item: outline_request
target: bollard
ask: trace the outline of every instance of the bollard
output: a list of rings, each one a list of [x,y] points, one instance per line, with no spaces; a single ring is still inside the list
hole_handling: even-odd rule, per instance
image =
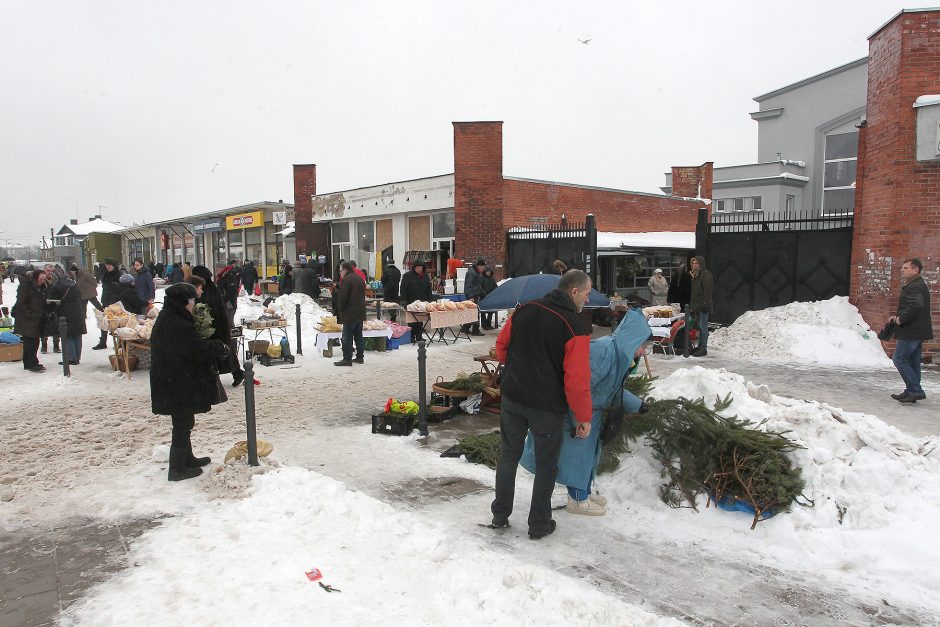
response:
[[[690,355],[690,350],[689,346],[690,340],[690,331],[688,305],[686,305],[683,313],[684,331],[685,329],[682,355],[687,359]]]
[[[302,346],[301,331],[302,333],[301,324],[301,308],[298,302],[295,307],[296,326],[297,344],[295,352],[298,355],[302,355]]]
[[[258,466],[256,431],[254,383],[253,366],[253,362],[249,360],[244,363],[244,377],[247,437],[248,462],[250,466]]]
[[[419,434],[423,436],[428,436],[427,410],[426,387],[426,343],[423,339],[418,342],[418,366],[419,388]]]
[[[70,367],[69,363],[70,359],[67,337],[67,322],[65,317],[59,317],[58,322],[62,360],[63,370],[63,375],[66,377],[70,377]]]

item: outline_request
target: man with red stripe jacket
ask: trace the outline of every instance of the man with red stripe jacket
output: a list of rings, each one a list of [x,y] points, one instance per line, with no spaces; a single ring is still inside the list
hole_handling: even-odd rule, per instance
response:
[[[521,457],[527,432],[531,429],[535,447],[536,469],[528,521],[530,539],[539,539],[554,532],[556,524],[551,515],[551,497],[554,487],[562,441],[564,419],[570,407],[577,423],[576,436],[584,438],[590,433],[592,409],[590,386],[589,342],[591,330],[578,316],[588,299],[591,289],[591,279],[581,270],[570,270],[563,275],[557,287],[541,299],[526,303],[516,309],[499,334],[496,345],[497,357],[505,364],[501,381],[501,450],[496,475],[496,496],[491,507],[493,528],[507,527],[513,507],[516,470]]]

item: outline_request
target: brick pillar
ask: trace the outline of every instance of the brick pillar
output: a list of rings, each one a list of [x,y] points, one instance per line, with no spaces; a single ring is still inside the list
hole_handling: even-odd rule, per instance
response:
[[[691,198],[700,198],[711,199],[713,190],[713,162],[707,162],[699,166],[672,166],[672,196]]]
[[[916,161],[916,111],[912,106],[917,96],[940,93],[940,10],[902,12],[870,38],[866,124],[860,131],[859,162],[853,243],[850,297],[868,324],[876,329],[895,313],[900,284],[899,268],[906,258],[917,257],[924,263],[924,276],[931,288],[935,334],[940,324],[940,163]],[[935,353],[940,346],[936,340],[925,346],[926,352]]]
[[[325,224],[312,224],[312,196],[316,194],[316,164],[294,164],[293,168],[296,251],[298,255],[303,254],[310,255],[314,250],[320,255],[329,255],[329,227]]]
[[[488,122],[454,122],[455,221],[457,257],[470,261],[482,256],[494,269],[494,274],[501,278],[505,277],[506,251],[506,227],[503,216],[504,212],[502,158],[502,121]]]

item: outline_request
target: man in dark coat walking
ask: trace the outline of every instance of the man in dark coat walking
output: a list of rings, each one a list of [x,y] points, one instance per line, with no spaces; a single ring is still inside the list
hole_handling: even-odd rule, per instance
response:
[[[481,257],[468,271],[465,278],[464,287],[464,292],[466,299],[478,303],[483,296],[482,291],[482,274],[486,267],[486,261]],[[485,335],[480,329],[479,319],[474,323],[466,324],[462,325],[462,331],[477,336],[481,336]]]
[[[400,271],[395,265],[393,261],[384,269],[381,280],[383,287],[383,301],[397,303],[399,298],[400,290],[400,284],[402,276]],[[397,321],[397,311],[393,311],[390,318],[394,321]]]
[[[252,261],[246,261],[242,269],[242,282],[248,295],[253,295],[255,286],[259,279],[259,274]]]
[[[292,265],[285,258],[278,281],[279,295],[290,294],[294,291],[294,270]]]
[[[892,360],[905,384],[905,390],[899,394],[891,394],[892,398],[903,403],[915,403],[919,400],[925,400],[926,396],[921,384],[921,367],[923,342],[934,338],[931,318],[930,291],[921,274],[924,265],[918,258],[906,259],[901,267],[902,287],[898,300],[897,315],[890,319],[896,326],[894,336],[896,343]]]
[[[697,348],[692,352],[692,356],[702,357],[707,355],[708,327],[709,315],[713,308],[713,278],[711,273],[706,269],[704,256],[698,255],[691,260],[692,276],[690,302],[689,307],[690,311],[695,317],[699,335]]]
[[[402,278],[400,287],[402,304],[406,305],[417,300],[427,302],[431,300],[432,294],[430,279],[425,271],[425,266],[423,262],[415,262],[412,267]],[[408,325],[412,328],[411,343],[413,344],[421,340],[423,332],[423,322],[415,322]]]
[[[342,343],[343,359],[333,364],[337,366],[350,366],[354,363],[364,363],[364,356],[363,323],[366,319],[365,292],[365,283],[355,271],[351,263],[347,261],[341,265],[340,276],[340,283],[337,289],[337,321],[342,324]],[[356,357],[353,361],[353,342],[355,342]]]
[[[188,283],[177,283],[165,290],[164,305],[153,327],[151,338],[152,363],[150,373],[152,412],[159,415],[170,415],[172,420],[172,436],[169,461],[168,480],[176,481],[201,475],[202,467],[211,461],[209,457],[196,458],[192,452],[191,433],[195,423],[195,414],[208,412],[213,405],[224,401],[214,365],[228,354],[227,344],[215,339],[201,339],[196,332],[192,311],[195,303],[196,289]]]

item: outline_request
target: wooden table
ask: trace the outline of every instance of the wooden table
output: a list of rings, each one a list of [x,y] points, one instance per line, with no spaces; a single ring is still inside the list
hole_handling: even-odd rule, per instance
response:
[[[129,358],[132,350],[137,350],[142,352],[151,350],[149,342],[141,339],[137,340],[125,340],[119,337],[112,331],[111,335],[115,351],[115,362],[117,366],[117,371],[121,371],[120,365],[123,353],[123,359],[124,371],[129,381],[132,377],[129,367]]]

